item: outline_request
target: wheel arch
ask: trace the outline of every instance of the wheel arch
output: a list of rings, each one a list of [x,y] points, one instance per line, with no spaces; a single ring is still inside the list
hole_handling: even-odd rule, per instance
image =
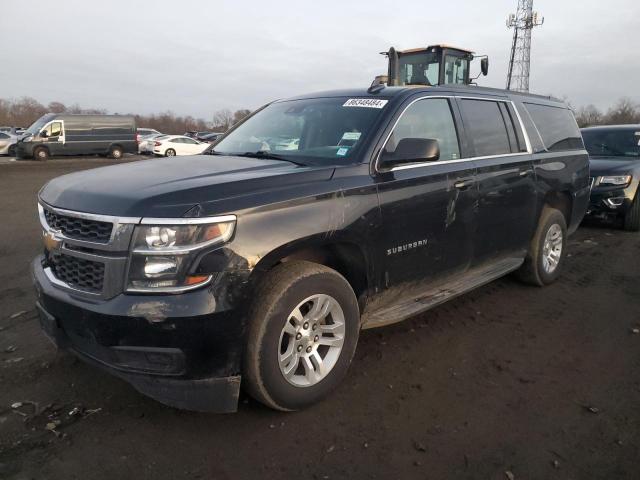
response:
[[[543,208],[547,206],[557,209],[563,214],[567,227],[569,227],[572,222],[573,202],[573,196],[567,191],[549,191],[545,196],[542,204]]]
[[[286,244],[274,250],[262,258],[256,265],[250,277],[250,283],[256,285],[271,269],[283,263],[299,260],[308,261],[326,266],[335,270],[346,279],[353,289],[362,312],[371,286],[371,277],[368,266],[368,257],[362,246],[353,240],[339,239],[325,240],[313,237]]]

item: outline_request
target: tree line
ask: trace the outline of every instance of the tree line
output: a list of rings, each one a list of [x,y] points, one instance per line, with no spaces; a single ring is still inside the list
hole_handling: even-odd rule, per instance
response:
[[[190,116],[180,116],[170,111],[147,115],[131,114],[135,117],[137,126],[151,128],[167,134],[180,134],[190,131],[216,131],[223,132],[252,112],[246,108],[234,111],[227,109],[222,109],[215,112],[210,121]],[[8,126],[27,127],[43,115],[47,113],[92,114],[108,114],[106,109],[84,108],[77,104],[69,105],[54,101],[45,106],[32,97],[23,97],[18,99],[0,99],[0,126]]]
[[[617,103],[604,112],[591,104],[574,110],[577,122],[580,127],[584,127],[600,125],[640,124],[640,105],[636,104],[630,99],[625,97],[620,99]]]

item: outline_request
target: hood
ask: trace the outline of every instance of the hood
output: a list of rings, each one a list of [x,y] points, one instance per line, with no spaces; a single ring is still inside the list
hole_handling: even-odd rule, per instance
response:
[[[333,173],[333,167],[302,167],[285,161],[228,156],[194,155],[140,161],[71,173],[54,179],[44,186],[39,195],[45,203],[59,208],[97,214],[136,217],[180,217],[196,204],[211,203],[232,197],[245,196],[287,186],[329,180]]]
[[[640,172],[640,159],[629,157],[590,157],[590,166],[591,176],[597,176],[613,174],[633,174],[633,172]]]

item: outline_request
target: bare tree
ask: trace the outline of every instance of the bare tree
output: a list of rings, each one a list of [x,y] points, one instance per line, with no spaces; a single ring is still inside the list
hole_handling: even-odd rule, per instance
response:
[[[251,111],[247,109],[240,109],[236,111],[235,111],[233,115],[233,124],[235,124],[241,121],[249,115],[251,114]]]
[[[63,103],[55,101],[53,101],[48,104],[47,108],[48,108],[49,112],[56,113],[62,113],[66,111],[67,109],[65,105]]]
[[[576,113],[576,118],[578,125],[582,128],[584,127],[602,124],[604,117],[602,112],[593,105],[590,104],[585,107],[581,107]]]
[[[617,102],[615,106],[609,109],[606,116],[606,124],[627,124],[640,123],[640,112],[637,105],[632,102],[630,98],[624,97]]]
[[[214,128],[218,130],[225,131],[229,129],[234,123],[234,114],[228,109],[222,109],[215,112],[213,116],[213,122]]]

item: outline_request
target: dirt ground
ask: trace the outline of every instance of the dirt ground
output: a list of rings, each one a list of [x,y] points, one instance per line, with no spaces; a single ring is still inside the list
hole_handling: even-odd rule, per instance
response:
[[[363,332],[351,370],[341,387],[327,400],[303,413],[279,414],[243,397],[238,414],[214,415],[178,411],[145,398],[127,384],[55,350],[38,329],[28,263],[41,250],[36,208],[36,192],[48,179],[70,171],[110,163],[99,159],[68,159],[45,162],[0,162],[0,462],[0,479],[50,479],[199,478],[203,479],[276,478],[327,479],[347,478],[488,479],[640,479],[640,335],[633,330],[640,327],[640,236],[597,223],[581,227],[569,242],[570,255],[560,281],[544,289],[525,286],[510,278],[502,279],[401,324]],[[42,414],[29,418],[35,407],[27,403],[12,410],[14,402],[36,402]],[[50,424],[54,418],[63,418],[63,425]]]

